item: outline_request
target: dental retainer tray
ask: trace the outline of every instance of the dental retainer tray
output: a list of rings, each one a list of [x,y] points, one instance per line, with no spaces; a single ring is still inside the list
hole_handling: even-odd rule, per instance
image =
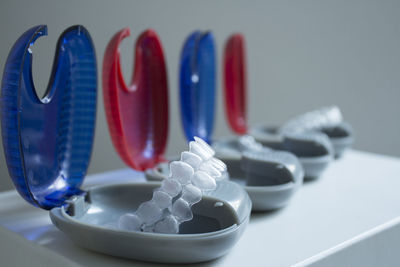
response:
[[[326,135],[319,132],[309,132],[280,135],[267,132],[266,129],[271,129],[266,127],[255,127],[250,132],[257,142],[261,143],[263,146],[279,150],[289,151],[290,152],[297,156],[304,169],[306,180],[311,180],[320,177],[332,161],[334,153],[334,148]],[[275,133],[277,131],[273,129]]]
[[[296,130],[297,125],[291,129],[284,129],[282,132],[282,127],[266,126],[260,126],[254,127],[251,131],[251,135],[259,142],[265,146],[277,149],[281,149],[289,151],[297,155],[305,168],[306,178],[315,178],[319,176],[328,165],[332,158],[331,153],[336,158],[340,158],[351,145],[354,141],[354,136],[353,131],[350,125],[342,120],[342,116],[338,107],[333,106],[319,109],[299,116],[292,121],[292,127],[296,119],[301,121],[305,121],[305,125],[309,124],[309,129],[300,130]],[[309,122],[306,122],[307,114]],[[329,117],[324,119],[322,116]],[[299,124],[299,128],[303,127]],[[320,116],[320,121],[317,120]]]
[[[304,172],[299,160],[291,153],[283,151],[277,151],[259,146],[255,147],[257,144],[251,136],[245,136],[238,138],[226,139],[215,142],[213,146],[216,152],[216,157],[222,160],[226,164],[229,173],[230,179],[243,187],[249,195],[252,201],[254,211],[265,211],[278,209],[286,206],[289,202],[293,194],[299,189],[303,182]]]
[[[210,260],[225,254],[237,241],[243,232],[249,220],[250,201],[244,191],[232,184],[221,186],[193,207],[194,219],[182,225],[179,234],[172,235],[127,231],[106,227],[108,223],[151,197],[153,190],[160,183],[126,184],[94,187],[86,191],[80,188],[87,170],[91,153],[95,126],[97,74],[95,52],[89,33],[83,26],[75,26],[67,29],[59,38],[51,77],[46,95],[40,100],[36,94],[32,78],[32,54],[31,47],[36,39],[47,34],[47,26],[40,25],[25,32],[15,43],[8,57],[2,81],[1,100],[2,135],[7,164],[10,175],[20,195],[31,204],[37,207],[49,210],[52,222],[78,246],[106,254],[127,258],[168,263],[186,263]]]

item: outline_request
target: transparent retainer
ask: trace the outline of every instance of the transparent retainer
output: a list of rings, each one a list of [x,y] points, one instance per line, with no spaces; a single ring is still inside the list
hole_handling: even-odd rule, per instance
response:
[[[207,143],[198,137],[194,137],[195,141],[189,143],[189,151],[182,152],[180,161],[174,161],[169,164],[170,168],[170,172],[167,178],[162,181],[162,185],[153,192],[152,199],[141,204],[135,212],[122,215],[118,222],[118,228],[138,231],[164,233],[174,234],[179,233],[179,226],[182,222],[193,220],[192,206],[201,201],[203,193],[215,190],[217,187],[217,181],[221,180],[226,174],[226,165],[221,161],[213,157],[215,153]]]

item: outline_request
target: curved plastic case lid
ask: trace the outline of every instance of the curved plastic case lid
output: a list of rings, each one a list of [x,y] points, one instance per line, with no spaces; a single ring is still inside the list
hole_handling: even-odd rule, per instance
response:
[[[224,56],[224,79],[225,105],[226,115],[231,129],[236,133],[240,135],[247,133],[247,94],[245,56],[245,44],[243,35],[239,34],[232,34],[227,41],[225,45]]]
[[[64,31],[59,38],[51,76],[45,96],[41,100],[36,93],[32,77],[32,54],[31,47],[37,38],[47,34],[47,26],[41,25],[32,28],[25,32],[16,42],[9,53],[3,74],[1,96],[1,121],[3,144],[9,173],[18,191],[24,199],[36,206],[47,209],[62,205],[67,198],[81,192],[79,188],[87,170],[91,154],[95,127],[97,78],[96,61],[94,47],[89,34],[83,26],[73,26]]]
[[[196,31],[189,36],[185,42],[184,46],[181,53],[180,78],[180,101],[182,121],[185,134],[188,141],[192,141],[195,135],[210,143],[214,124],[215,104],[215,83],[216,79],[215,54],[215,47],[213,33]]]
[[[129,28],[124,28],[113,36],[108,45],[104,55],[102,81],[103,79],[103,92],[107,121],[114,146],[120,156],[127,165],[138,170],[143,170],[153,167],[158,163],[164,160],[164,154],[166,147],[168,135],[168,91],[166,67],[161,43],[156,33],[152,30],[148,30],[142,33],[136,42],[134,71],[131,84],[126,86],[121,69],[119,45],[122,40],[130,35]]]

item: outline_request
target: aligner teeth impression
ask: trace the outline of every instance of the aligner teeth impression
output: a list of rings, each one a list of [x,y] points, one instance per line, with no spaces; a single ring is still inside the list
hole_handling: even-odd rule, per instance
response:
[[[293,118],[284,124],[279,130],[280,133],[286,133],[301,132],[311,130],[326,128],[334,127],[339,124],[343,121],[343,117],[340,109],[336,106],[331,106],[329,107],[325,107],[302,114]]]
[[[170,163],[170,174],[162,183],[161,187],[154,190],[152,199],[141,204],[135,213],[128,213],[121,216],[118,222],[118,227],[125,230],[174,234],[179,233],[179,224],[193,219],[192,206],[201,201],[203,193],[207,191],[215,190],[217,186],[217,181],[224,177],[227,170],[226,166],[221,160],[214,158],[215,152],[205,141],[198,137],[194,137],[194,141],[189,142],[189,151],[182,152],[180,161],[174,161]]]

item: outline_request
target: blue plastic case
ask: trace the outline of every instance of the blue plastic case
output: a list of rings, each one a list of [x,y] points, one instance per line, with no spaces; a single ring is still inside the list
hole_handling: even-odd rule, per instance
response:
[[[1,88],[1,119],[2,135],[5,154],[10,176],[21,196],[33,205],[48,209],[62,205],[70,196],[79,194],[81,190],[79,189],[87,170],[91,154],[95,127],[97,75],[95,51],[90,35],[83,26],[73,26],[64,31],[59,38],[51,76],[45,96],[41,99],[37,96],[32,77],[32,53],[31,49],[36,39],[47,34],[47,25],[39,25],[28,30],[16,41],[9,54],[4,70]]]
[[[216,71],[215,46],[214,38],[211,32],[204,32],[196,31],[187,38],[184,44],[181,55],[180,76],[180,101],[182,121],[185,134],[188,141],[192,141],[194,136],[198,136],[210,144],[214,124],[215,102]]]

